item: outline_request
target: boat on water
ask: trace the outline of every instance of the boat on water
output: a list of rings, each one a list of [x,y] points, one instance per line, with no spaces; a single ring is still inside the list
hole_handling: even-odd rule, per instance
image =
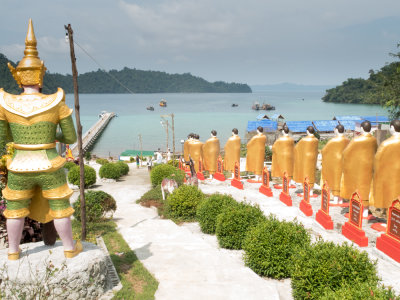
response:
[[[258,103],[257,101],[253,103],[252,108],[252,109],[257,111],[261,108],[260,107],[259,101]]]
[[[150,111],[154,111],[154,107],[152,106],[147,107],[145,108]]]
[[[161,107],[167,107],[167,102],[163,99],[162,99],[159,104]]]
[[[233,103],[231,106],[234,107],[238,107],[238,104]]]
[[[267,103],[263,103],[261,106],[260,103],[256,101],[256,102],[253,103],[252,108],[252,109],[257,111],[260,110],[275,110],[275,107]]]

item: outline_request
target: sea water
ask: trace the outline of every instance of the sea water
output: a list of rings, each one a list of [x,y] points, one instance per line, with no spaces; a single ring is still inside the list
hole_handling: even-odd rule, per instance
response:
[[[332,120],[335,115],[387,115],[387,111],[377,105],[323,103],[321,99],[326,90],[298,91],[293,90],[267,91],[242,94],[219,93],[139,94],[80,94],[80,109],[83,132],[87,130],[96,122],[101,111],[115,112],[117,116],[109,124],[90,152],[99,156],[112,156],[117,157],[122,152],[128,149],[140,150],[139,134],[141,137],[143,150],[166,150],[167,144],[167,137],[166,126],[161,124],[162,115],[174,114],[175,141],[176,152],[182,150],[181,140],[186,139],[187,135],[192,132],[200,135],[200,140],[205,142],[210,136],[211,130],[216,130],[222,147],[231,134],[232,128],[238,128],[243,143],[248,120],[256,120],[257,115],[264,113],[270,116],[276,113],[280,114],[288,121],[315,120]],[[276,111],[255,111],[250,108],[256,100],[261,104],[265,102],[276,107]],[[168,147],[172,150],[172,119],[168,116],[163,118],[169,122],[169,134]],[[74,108],[74,94],[67,94],[66,100],[69,107]],[[167,107],[160,107],[158,102],[164,98],[167,102]],[[154,106],[154,111],[145,110],[149,106]],[[239,107],[231,107],[234,102]]]

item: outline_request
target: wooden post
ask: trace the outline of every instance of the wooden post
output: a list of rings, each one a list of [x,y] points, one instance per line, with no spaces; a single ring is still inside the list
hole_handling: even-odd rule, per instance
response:
[[[141,134],[138,135],[140,143],[141,156],[141,160],[143,160],[143,156],[142,143],[142,138]]]
[[[172,120],[172,126],[173,142],[172,140],[173,144],[173,159],[175,162],[175,138],[174,123],[174,115],[172,112],[171,116]]]
[[[78,83],[77,79],[78,75],[76,65],[76,59],[74,50],[73,33],[72,27],[69,23],[68,26],[64,26],[67,31],[69,40],[70,48],[70,54],[72,66],[72,72],[74,88],[75,108],[75,115],[77,127],[78,146],[79,156],[80,178],[80,191],[81,213],[81,221],[82,229],[81,238],[84,242],[86,239],[86,207],[84,191],[84,184],[85,180],[84,175],[84,166],[82,146],[82,128],[80,120],[80,109],[78,87]]]

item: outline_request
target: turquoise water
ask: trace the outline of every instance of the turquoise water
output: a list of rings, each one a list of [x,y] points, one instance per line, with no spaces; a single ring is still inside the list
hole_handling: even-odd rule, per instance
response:
[[[98,118],[98,114],[103,110],[114,112],[119,116],[112,120],[94,147],[92,153],[102,156],[117,156],[123,151],[129,149],[140,149],[139,134],[142,136],[143,150],[155,150],[159,148],[166,150],[166,132],[160,123],[160,115],[174,113],[175,117],[175,141],[176,149],[181,150],[180,140],[185,138],[190,132],[198,133],[202,141],[209,138],[211,129],[217,130],[222,147],[231,134],[231,129],[237,127],[243,140],[248,120],[255,120],[257,115],[264,112],[268,115],[276,113],[282,114],[286,120],[330,120],[336,115],[387,115],[386,111],[378,105],[366,105],[325,103],[320,100],[326,91],[287,91],[255,92],[251,94],[97,94],[80,94],[81,121],[84,133]],[[277,110],[268,112],[262,111],[256,112],[250,108],[255,101],[268,103],[275,106]],[[70,93],[67,97],[67,105],[73,109],[74,96]],[[159,101],[164,98],[169,103],[165,109],[159,106]],[[170,130],[169,146],[172,151],[172,131]],[[150,105],[154,106],[155,111],[149,111],[145,108]],[[231,103],[237,103],[239,107],[231,107]]]

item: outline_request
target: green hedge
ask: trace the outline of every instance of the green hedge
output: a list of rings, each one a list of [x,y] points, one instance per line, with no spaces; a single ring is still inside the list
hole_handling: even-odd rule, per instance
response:
[[[265,220],[265,216],[264,216],[262,211],[257,207],[246,204],[241,203],[236,206],[229,207],[223,210],[221,214],[218,215],[216,225],[216,233],[220,246],[224,248],[233,249],[242,249],[242,243],[246,235],[248,230],[262,221]]]
[[[121,177],[121,171],[119,166],[114,163],[108,163],[101,166],[99,171],[99,175],[101,178],[114,179],[116,180],[117,179]]]
[[[216,229],[216,221],[217,217],[223,210],[225,208],[237,205],[239,204],[229,195],[217,194],[212,195],[204,200],[202,203],[200,203],[197,209],[197,219],[201,228],[202,232],[210,234],[214,234]]]
[[[128,164],[122,161],[119,161],[115,163],[119,169],[120,171],[121,176],[127,175],[129,172],[129,168]]]
[[[183,182],[185,175],[184,171],[178,169],[171,165],[167,164],[160,164],[154,166],[150,174],[151,182],[153,186],[156,186],[160,184],[164,178],[170,178],[174,179],[177,183],[179,185],[183,184]]]
[[[103,165],[109,163],[109,161],[107,159],[99,158],[97,160],[96,158],[96,163]]]
[[[309,246],[310,242],[310,235],[301,224],[290,222],[281,222],[271,215],[267,219],[259,224],[248,232],[243,243],[243,248],[245,252],[244,258],[246,265],[259,275],[266,276],[278,279],[290,277],[290,269],[293,253],[296,253],[297,249],[305,246]]]
[[[115,212],[116,208],[117,208],[115,199],[110,195],[102,191],[89,191],[85,193],[86,213],[86,218],[88,222],[95,222],[100,221],[104,218],[107,213],[111,212]],[[75,208],[74,217],[79,221],[81,221],[81,214],[80,195],[78,199],[73,205],[74,210]]]
[[[291,277],[292,281],[293,295],[295,299],[319,299],[326,288],[335,291],[341,289],[342,285],[349,284],[354,284],[360,282],[367,282],[370,284],[376,285],[378,281],[376,270],[376,262],[370,261],[366,252],[361,252],[346,243],[342,245],[337,245],[331,242],[325,242],[321,240],[316,243],[308,247],[304,247],[293,254],[293,268]]]
[[[74,167],[77,166],[74,162],[68,161],[70,162],[66,162],[63,167],[68,170],[70,170]]]
[[[170,218],[183,221],[190,221],[194,220],[196,216],[196,212],[198,204],[204,199],[204,194],[195,186],[183,185],[178,188],[174,190],[173,193],[168,196],[165,203],[165,215]]]
[[[84,165],[85,188],[86,188],[96,183],[96,171],[91,167],[87,165]],[[68,173],[68,181],[72,184],[80,187],[80,170],[79,166],[73,166]]]
[[[162,201],[162,198],[161,185],[159,185],[157,186],[152,188],[144,194],[141,197],[137,202],[140,202],[149,200],[153,200]]]

